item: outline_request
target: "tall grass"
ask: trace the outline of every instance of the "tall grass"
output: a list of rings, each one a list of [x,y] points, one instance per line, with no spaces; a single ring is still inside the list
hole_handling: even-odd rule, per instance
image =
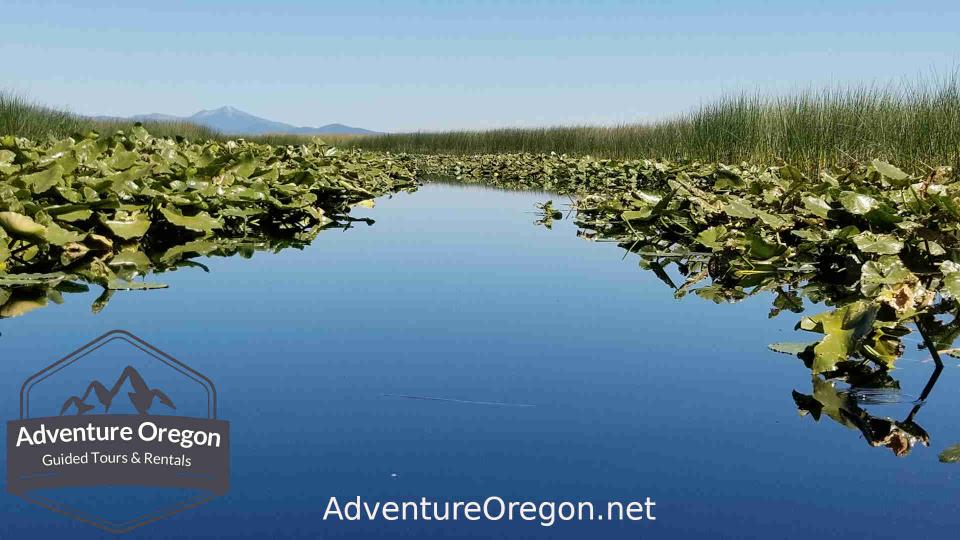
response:
[[[512,128],[478,131],[429,132],[367,136],[322,136],[329,143],[372,150],[434,154],[469,154],[523,152],[551,152],[619,158],[649,158],[770,164],[783,161],[810,169],[880,158],[917,171],[936,165],[960,165],[960,71],[951,74],[898,85],[826,88],[783,97],[748,94],[727,97],[664,121],[607,127],[583,126],[522,129]],[[0,92],[0,135],[13,134],[34,138],[64,136],[93,129],[106,134],[130,127],[133,122],[96,120],[32,104],[22,98]],[[158,136],[181,135],[193,140],[231,138],[213,130],[185,122],[147,122],[145,127]],[[298,144],[312,139],[306,136],[276,134],[247,138],[255,141],[279,145]]]
[[[16,95],[0,92],[0,135],[15,135],[32,138],[44,137],[48,134],[60,135],[80,130],[84,127],[76,116],[66,112],[38,106],[28,102]]]
[[[62,137],[94,130],[104,134],[110,134],[119,130],[128,129],[134,125],[134,121],[118,120],[100,120],[81,116],[68,112],[34,104],[17,95],[0,92],[0,135],[13,135],[35,139],[46,138],[47,136]],[[182,136],[194,140],[214,139],[220,137],[217,132],[208,128],[187,122],[163,122],[150,121],[143,124],[152,133],[158,136]]]
[[[63,137],[95,130],[101,134],[108,135],[120,130],[128,130],[134,125],[135,121],[120,119],[95,119],[35,104],[19,96],[0,91],[0,135],[13,135],[35,139],[40,139],[48,137]],[[240,136],[223,134],[213,129],[184,121],[146,121],[142,124],[153,135],[163,137],[181,136],[193,141],[214,140],[220,141],[238,138]],[[301,144],[312,141],[316,136],[290,134],[266,134],[254,136],[244,136],[248,140],[279,146]],[[356,135],[331,134],[319,136],[326,143],[341,146]]]
[[[944,77],[935,77],[911,84],[824,89],[782,97],[747,94],[728,97],[676,117],[657,122],[607,127],[589,126],[393,134],[364,137],[346,143],[371,150],[437,154],[465,154],[519,152],[554,152],[620,158],[650,158],[771,164],[781,160],[812,169],[878,158],[912,168],[960,163],[960,78],[956,72]]]
[[[343,148],[349,146],[349,142],[363,135],[343,134],[333,133],[313,135],[278,133],[273,134],[266,134],[251,136],[243,136],[244,139],[255,142],[277,146],[296,145],[308,143],[316,139],[319,139],[329,145]],[[239,136],[234,135],[232,136],[220,136],[227,138],[236,138]]]

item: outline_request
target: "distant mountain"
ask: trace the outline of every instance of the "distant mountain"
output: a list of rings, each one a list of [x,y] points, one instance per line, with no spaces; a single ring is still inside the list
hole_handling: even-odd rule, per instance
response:
[[[300,127],[285,123],[270,120],[250,114],[230,106],[225,106],[216,109],[208,110],[202,110],[188,117],[181,117],[159,113],[143,114],[131,116],[128,120],[145,121],[185,121],[209,127],[225,134],[232,135],[293,134],[310,135],[333,134],[376,134],[370,130],[334,123],[318,127]],[[117,117],[96,117],[95,118],[114,119]]]

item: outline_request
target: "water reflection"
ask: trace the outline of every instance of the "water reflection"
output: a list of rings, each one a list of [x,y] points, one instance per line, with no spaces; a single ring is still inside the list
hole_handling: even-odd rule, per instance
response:
[[[825,336],[814,343],[778,343],[771,348],[796,357],[812,370],[810,385],[794,390],[792,398],[802,415],[843,425],[862,437],[870,446],[888,449],[897,456],[907,455],[916,445],[930,446],[930,434],[917,422],[924,404],[930,398],[944,366],[940,355],[954,352],[952,346],[960,331],[955,300],[941,297],[893,297],[878,303],[864,301],[860,275],[851,275],[842,261],[825,261],[816,267],[788,268],[742,268],[739,261],[697,250],[691,241],[675,231],[660,230],[655,225],[645,231],[616,232],[593,229],[589,213],[576,214],[579,236],[592,240],[617,242],[624,251],[638,255],[641,267],[659,278],[679,299],[691,294],[716,303],[736,302],[752,296],[771,297],[770,318],[785,313],[802,313],[811,306],[830,311],[803,318],[796,329]],[[103,268],[134,289],[164,286],[143,280],[183,268],[209,269],[196,259],[203,257],[251,257],[254,253],[306,248],[322,230],[374,224],[372,219],[339,215],[331,222],[256,238],[199,238],[173,244],[138,246],[137,250],[122,250],[108,257],[89,254],[83,260],[88,268]],[[100,281],[85,278],[85,272],[74,272],[71,276],[34,274],[7,275],[0,284],[0,317],[14,317],[51,304],[62,303],[64,294],[89,291],[89,284],[103,285]],[[905,394],[889,369],[905,352],[904,337],[918,332],[935,366],[928,382],[916,398]],[[550,201],[540,204],[533,223],[549,227],[566,216]],[[844,356],[828,370],[816,370],[816,348],[825,344]],[[892,403],[908,403],[912,407],[904,417],[893,418],[877,413],[876,409]],[[90,309],[100,312],[120,288],[105,287]],[[916,309],[922,300],[922,311]]]
[[[256,252],[277,253],[289,249],[304,249],[312,243],[320,232],[329,229],[347,230],[358,225],[373,226],[374,220],[366,217],[358,218],[343,214],[334,214],[322,220],[313,221],[310,226],[290,230],[286,233],[262,234],[258,237],[230,238],[212,236],[203,238],[180,238],[179,242],[173,241],[133,244],[115,253],[111,248],[99,252],[88,251],[69,264],[67,272],[0,274],[0,319],[20,316],[51,304],[63,304],[63,294],[88,292],[91,285],[99,286],[104,290],[90,307],[94,314],[102,312],[116,292],[166,288],[165,284],[144,279],[185,268],[197,268],[209,273],[207,266],[195,260],[202,257],[238,257],[249,260]]]
[[[944,367],[940,354],[955,354],[953,343],[960,334],[957,300],[934,293],[938,287],[917,268],[919,277],[914,283],[903,277],[910,273],[897,258],[878,263],[875,275],[851,270],[860,268],[862,262],[825,258],[817,264],[792,268],[768,267],[718,253],[696,251],[696,239],[657,221],[629,230],[611,228],[597,219],[590,207],[577,213],[578,236],[589,240],[618,242],[619,247],[640,257],[640,267],[655,274],[679,299],[691,293],[716,303],[736,302],[757,295],[772,295],[770,319],[784,312],[804,313],[805,300],[834,310],[802,318],[796,329],[825,335],[820,341],[811,343],[779,343],[769,346],[774,351],[797,356],[811,372],[811,393],[793,391],[793,399],[802,417],[809,415],[816,421],[827,418],[859,433],[870,446],[890,449],[895,456],[907,456],[916,445],[930,446],[930,435],[917,422],[917,417],[935,387]],[[916,329],[935,366],[918,399],[902,394],[899,381],[890,375],[890,370],[905,351],[904,338]],[[870,412],[870,407],[912,402],[912,409],[900,420]],[[536,223],[548,226],[563,216],[548,203],[540,206],[543,215]],[[942,462],[960,461],[960,445],[945,450],[941,455]],[[880,287],[889,287],[891,293],[872,300],[864,293]]]
[[[929,446],[930,436],[915,420],[917,415],[933,388],[943,368],[939,364],[935,369],[925,389],[903,421],[871,414],[863,405],[868,404],[887,404],[891,393],[886,391],[900,389],[900,383],[887,373],[868,370],[861,372],[862,364],[852,364],[831,375],[813,375],[811,395],[794,391],[793,396],[801,415],[810,415],[818,422],[824,416],[846,427],[859,431],[870,446],[888,448],[897,456],[907,455],[917,443]],[[846,389],[840,388],[838,384],[847,384]]]

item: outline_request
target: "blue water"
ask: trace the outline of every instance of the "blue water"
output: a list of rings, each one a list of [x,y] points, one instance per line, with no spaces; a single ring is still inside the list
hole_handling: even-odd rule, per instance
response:
[[[324,231],[308,249],[238,258],[203,259],[211,273],[191,268],[155,276],[170,289],[118,294],[99,315],[89,311],[98,292],[66,295],[64,303],[0,322],[0,408],[7,419],[18,418],[20,384],[31,374],[109,329],[126,328],[184,361],[216,381],[221,418],[231,421],[233,483],[227,496],[131,532],[129,538],[613,538],[933,538],[956,534],[960,521],[956,506],[960,466],[938,463],[937,453],[960,440],[960,370],[952,359],[916,420],[931,434],[931,445],[898,458],[885,448],[871,448],[858,433],[830,420],[799,416],[790,392],[811,393],[810,373],[797,359],[767,351],[768,342],[808,340],[792,330],[797,314],[768,319],[768,296],[720,306],[691,295],[682,300],[613,244],[581,241],[571,221],[556,221],[552,230],[534,225],[533,205],[547,195],[428,184],[415,194],[399,194],[357,214],[375,218],[376,225]],[[558,523],[548,529],[535,522],[345,522],[322,519],[329,497],[367,500],[480,500],[495,495],[508,500],[594,501],[599,509],[608,501],[655,500],[654,521]],[[113,535],[3,494],[0,538],[63,539],[109,538]],[[895,374],[907,394],[917,396],[933,369],[912,341]],[[902,418],[909,404],[875,408],[879,414]],[[106,499],[104,508],[125,504],[121,498]]]

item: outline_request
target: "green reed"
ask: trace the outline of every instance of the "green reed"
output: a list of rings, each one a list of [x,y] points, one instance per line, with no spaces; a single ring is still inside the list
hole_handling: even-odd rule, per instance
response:
[[[957,73],[900,84],[826,88],[781,97],[747,93],[729,96],[673,118],[655,122],[606,127],[582,126],[389,134],[351,139],[345,143],[370,150],[432,154],[489,154],[513,152],[545,153],[552,152],[616,158],[648,158],[686,161],[771,163],[786,162],[811,170],[830,165],[845,165],[880,158],[916,169],[960,162],[960,78]]]

